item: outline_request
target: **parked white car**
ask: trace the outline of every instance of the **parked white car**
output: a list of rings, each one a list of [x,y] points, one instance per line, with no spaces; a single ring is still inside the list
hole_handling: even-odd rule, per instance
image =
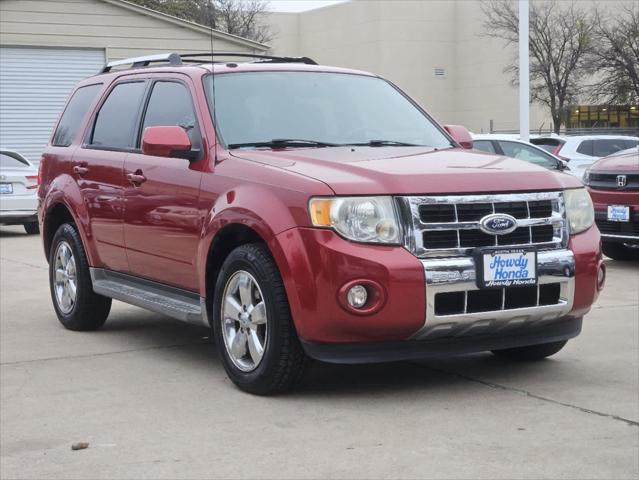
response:
[[[570,173],[581,178],[586,168],[601,158],[611,155],[619,151],[635,147],[639,144],[639,137],[627,136],[599,135],[587,135],[589,136],[543,137],[532,138],[530,142],[549,151],[560,158],[569,162],[570,169]]]
[[[29,234],[35,234],[39,233],[37,217],[37,198],[38,176],[37,168],[24,157],[17,152],[0,148],[0,224],[9,225],[24,225],[25,231]]]
[[[485,152],[502,155],[522,160],[542,166],[549,169],[570,172],[566,162],[562,160],[543,149],[530,143],[518,139],[516,135],[480,134],[472,134],[473,140],[473,148]]]

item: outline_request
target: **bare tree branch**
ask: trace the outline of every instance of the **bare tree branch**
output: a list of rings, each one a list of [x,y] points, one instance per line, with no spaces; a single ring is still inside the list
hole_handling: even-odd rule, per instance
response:
[[[541,2],[531,2],[529,39],[531,100],[549,107],[554,125],[554,130],[558,133],[562,125],[566,108],[575,101],[583,89],[584,77],[588,75],[585,59],[592,49],[592,40],[594,27],[590,13],[574,3],[559,3],[555,0]],[[519,40],[519,24],[516,3],[510,0],[483,0],[481,8],[485,16],[483,27],[485,36],[502,40],[508,45],[517,45]],[[518,85],[518,58],[514,55],[504,71],[512,75],[511,81],[514,85]]]

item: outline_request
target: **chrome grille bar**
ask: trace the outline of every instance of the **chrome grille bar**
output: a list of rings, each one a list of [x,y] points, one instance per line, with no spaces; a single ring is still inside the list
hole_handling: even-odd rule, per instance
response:
[[[406,217],[405,246],[419,257],[469,256],[477,246],[501,246],[508,248],[534,245],[540,250],[547,250],[563,248],[567,245],[568,237],[565,215],[564,201],[562,192],[539,192],[531,193],[481,195],[417,196],[396,197],[399,207]],[[505,213],[516,210],[517,230],[522,238],[496,235],[489,241],[487,236],[482,237],[485,243],[476,245],[467,244],[475,239],[474,231],[482,235],[479,228],[480,218],[469,220],[460,220],[460,208],[476,205],[475,209],[479,211],[478,217],[482,215],[481,210],[497,213]],[[453,204],[454,221],[441,221],[429,222],[426,213],[423,219],[420,207]],[[435,240],[448,244],[444,247],[429,248],[424,236],[433,234],[428,232],[435,232],[439,235],[444,235],[443,240]],[[550,206],[550,216],[536,217],[531,209],[531,204],[539,210],[539,202],[548,202]],[[549,238],[545,241],[534,241],[535,233],[545,233],[539,227],[553,226],[552,236],[547,232]],[[527,229],[527,235],[521,235],[521,229]],[[500,243],[513,241],[513,237],[517,243]]]

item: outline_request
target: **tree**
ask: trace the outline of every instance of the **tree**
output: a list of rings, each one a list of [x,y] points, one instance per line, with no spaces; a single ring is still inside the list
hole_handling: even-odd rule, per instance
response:
[[[633,104],[639,102],[639,3],[634,6],[624,5],[614,11],[616,16],[612,17],[598,9],[595,16],[594,47],[589,56],[589,69],[596,79],[590,87],[590,93],[593,101],[611,104]]]
[[[591,50],[594,25],[590,13],[573,3],[560,4],[555,0],[540,2],[530,2],[530,24],[529,39],[531,100],[549,107],[555,133],[559,133],[567,107],[578,99],[584,88],[584,78],[588,75],[586,63],[586,58]],[[518,45],[519,35],[518,13],[516,3],[508,0],[482,0],[482,8],[485,18],[483,23],[484,35],[503,40],[509,45]],[[512,73],[512,84],[518,85],[518,58],[514,55],[504,72]]]
[[[261,24],[261,18],[267,11],[268,2],[264,0],[127,0],[135,4],[220,30],[227,33],[256,41],[262,43],[267,43],[273,38],[268,26]]]

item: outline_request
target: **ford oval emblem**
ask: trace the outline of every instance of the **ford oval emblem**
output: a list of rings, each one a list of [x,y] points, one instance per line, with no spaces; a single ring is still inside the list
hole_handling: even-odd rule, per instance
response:
[[[513,232],[517,227],[517,221],[512,215],[496,213],[488,215],[482,218],[479,223],[480,230],[491,235],[501,235]]]

